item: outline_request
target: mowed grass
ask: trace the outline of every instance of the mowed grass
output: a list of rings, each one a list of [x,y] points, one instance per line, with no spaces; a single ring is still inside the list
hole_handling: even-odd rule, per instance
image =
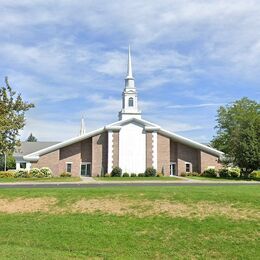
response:
[[[0,245],[1,259],[84,259],[88,258],[103,259],[207,259],[215,258],[224,259],[259,259],[260,255],[259,246],[259,232],[260,188],[256,186],[249,186],[157,187],[124,187],[64,189],[0,189]],[[154,207],[154,214],[140,215],[131,213],[142,208],[142,201],[151,206],[159,201],[179,206],[173,209],[180,212],[169,211],[158,213]],[[28,201],[32,202],[37,199],[47,201],[56,200],[55,205],[50,206],[49,211],[43,208],[37,212],[23,211],[23,206],[20,212],[15,212],[15,208],[10,208],[14,213],[7,213],[9,208],[24,201],[24,209],[33,208],[34,204],[26,205]],[[87,207],[82,211],[72,210],[79,200],[84,202],[93,201],[107,208],[100,207],[98,211],[89,211]],[[129,211],[116,211],[119,201],[135,202],[137,206]],[[200,213],[193,212],[190,216],[187,211],[192,206],[199,208]],[[150,207],[142,211],[153,212]],[[110,206],[112,215],[108,213]],[[221,207],[227,211],[219,211]],[[89,208],[95,205],[87,204]],[[188,209],[183,205],[189,205]]]
[[[95,177],[94,179],[98,181],[175,181],[184,180],[174,177]]]
[[[53,177],[51,178],[0,178],[0,183],[6,183],[27,182],[77,182],[81,181],[81,178],[79,177]]]

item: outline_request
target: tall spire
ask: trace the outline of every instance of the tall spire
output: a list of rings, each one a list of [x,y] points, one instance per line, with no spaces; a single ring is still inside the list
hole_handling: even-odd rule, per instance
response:
[[[135,88],[135,84],[133,75],[132,70],[132,66],[131,53],[130,46],[129,44],[128,51],[128,58],[127,71],[127,75],[125,79],[125,89],[131,89]]]
[[[130,45],[129,44],[128,51],[128,59],[127,74],[126,79],[133,79],[132,68],[131,53]]]
[[[84,117],[82,116],[81,120],[80,131],[80,135],[81,135],[85,134],[86,130],[85,131],[85,126]]]

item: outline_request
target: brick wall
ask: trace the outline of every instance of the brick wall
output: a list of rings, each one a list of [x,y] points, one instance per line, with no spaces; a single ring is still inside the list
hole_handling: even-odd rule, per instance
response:
[[[205,170],[210,166],[212,166],[218,169],[222,167],[221,163],[218,162],[218,157],[215,156],[205,152],[201,151],[199,151],[199,161],[200,163],[199,172],[203,172]]]
[[[43,155],[42,155],[37,162],[32,162],[32,163],[31,167],[34,168],[49,167],[52,171],[55,176],[58,176],[59,174],[59,150],[57,150]]]
[[[107,170],[108,150],[108,133],[106,132],[99,135],[92,137],[92,176],[96,176],[101,174],[101,170],[103,166],[104,172],[108,171]]]
[[[146,168],[148,167],[152,167],[153,163],[152,165],[152,132],[147,132],[146,135]]]
[[[169,176],[170,174],[170,139],[160,134],[158,134],[157,137],[157,171],[160,172],[162,171],[162,168],[164,168],[164,172],[165,176]]]
[[[113,132],[113,147],[112,145],[113,152],[112,167],[120,166],[119,165],[119,132]]]

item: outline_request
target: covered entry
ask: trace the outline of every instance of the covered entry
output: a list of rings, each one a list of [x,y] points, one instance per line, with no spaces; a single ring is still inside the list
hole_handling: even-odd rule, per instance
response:
[[[91,163],[85,162],[87,163],[81,163],[81,165],[80,172],[81,176],[87,177],[91,177]]]

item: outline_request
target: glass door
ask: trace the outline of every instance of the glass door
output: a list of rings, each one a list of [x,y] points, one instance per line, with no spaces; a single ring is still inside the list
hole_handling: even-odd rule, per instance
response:
[[[175,165],[177,165],[175,163],[171,163],[170,166],[170,174],[171,176],[176,175],[176,169]]]
[[[81,166],[81,176],[90,177],[91,175],[91,164],[89,163],[82,163]]]

